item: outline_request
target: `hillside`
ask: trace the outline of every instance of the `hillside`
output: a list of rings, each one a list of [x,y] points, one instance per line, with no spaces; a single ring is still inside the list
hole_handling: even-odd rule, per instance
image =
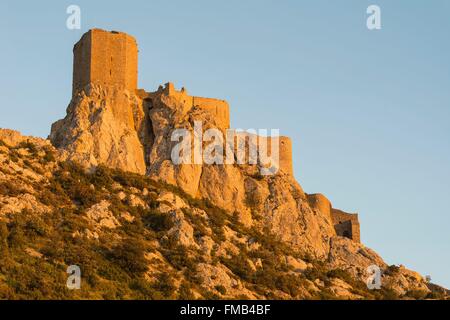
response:
[[[288,245],[266,228],[249,228],[240,223],[237,215],[217,207],[207,200],[194,198],[179,188],[143,175],[99,166],[89,172],[74,162],[61,160],[61,152],[52,147],[48,140],[22,136],[14,131],[1,129],[0,134],[0,288],[0,299],[211,299],[234,298],[257,299],[347,299],[443,298],[441,287],[428,285],[419,275],[402,267],[384,266],[382,290],[368,290],[366,284],[352,272],[352,267],[362,267],[374,260],[384,264],[374,252],[357,243],[342,237],[333,238],[330,253],[326,259],[316,259]],[[82,290],[67,290],[66,285],[68,265],[79,265],[82,271]]]

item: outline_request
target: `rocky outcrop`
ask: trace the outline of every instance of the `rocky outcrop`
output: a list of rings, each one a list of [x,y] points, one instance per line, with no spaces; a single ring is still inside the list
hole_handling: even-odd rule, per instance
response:
[[[226,298],[325,299],[330,298],[349,299],[446,297],[447,293],[445,289],[427,282],[421,275],[402,266],[389,266],[374,251],[355,241],[334,235],[329,218],[318,206],[312,205],[297,183],[290,176],[282,175],[262,178],[253,176],[249,167],[235,167],[240,176],[233,183],[242,183],[245,197],[242,205],[248,209],[250,222],[247,226],[236,221],[236,214],[220,209],[209,202],[190,196],[178,188],[171,187],[142,175],[104,168],[87,171],[73,163],[65,161],[65,151],[60,154],[44,140],[25,137],[14,131],[0,130],[0,159],[2,166],[0,173],[0,236],[9,245],[1,247],[0,265],[7,279],[17,280],[17,274],[9,259],[20,259],[22,253],[31,259],[19,260],[31,272],[36,272],[34,259],[39,259],[52,270],[63,262],[69,265],[75,262],[99,279],[88,292],[102,292],[102,283],[107,282],[112,291],[117,285],[118,298],[127,287],[134,292],[132,297],[142,298],[141,287],[124,283],[125,279],[139,277],[143,271],[146,283],[156,290],[176,288],[177,292],[188,291],[196,298]],[[369,291],[365,284],[369,276],[368,267],[375,265],[380,268],[382,289]],[[217,174],[212,165],[201,176]],[[12,288],[2,286],[0,294],[15,292]],[[52,276],[44,275],[48,282],[59,286]],[[210,199],[221,196],[219,190],[209,195]],[[212,186],[217,189],[218,180],[212,180]],[[100,298],[103,296],[82,296],[86,298]],[[177,293],[169,293],[170,297],[177,298]]]
[[[110,204],[108,201],[104,200],[99,203],[94,205],[86,211],[86,216],[88,221],[94,225],[97,229],[102,228],[107,228],[112,229],[116,228],[121,225],[118,220],[114,217],[113,213],[109,210]]]
[[[101,87],[97,85],[88,85],[85,89],[74,96],[67,109],[67,116],[53,124],[49,138],[54,146],[64,150],[67,158],[78,162],[88,167],[93,167],[100,164],[142,174],[146,173],[146,155],[145,148],[151,141],[148,128],[149,124],[142,102],[137,96],[126,91],[111,87]]]
[[[156,92],[137,95],[115,89],[90,85],[73,98],[67,110],[67,117],[53,124],[50,139],[55,146],[63,150],[68,159],[74,160],[90,167],[102,164],[115,168],[147,175],[154,179],[178,186],[193,197],[207,199],[216,205],[237,216],[240,222],[248,227],[264,228],[301,251],[316,257],[326,257],[329,248],[328,241],[335,233],[327,213],[312,209],[305,194],[290,172],[281,171],[277,174],[263,177],[259,174],[260,166],[256,164],[209,165],[205,164],[174,164],[171,158],[171,154],[174,143],[171,139],[173,131],[182,128],[187,130],[194,136],[195,123],[202,123],[203,132],[211,128],[225,129],[222,122],[217,123],[215,115],[208,109],[186,104],[186,94],[171,90],[160,89]]]
[[[297,256],[307,257],[324,262],[331,268],[345,270],[357,279],[364,280],[368,266],[375,265],[386,271],[389,267],[376,253],[360,244],[358,215],[334,209],[329,200],[321,194],[306,195],[294,177],[292,166],[292,141],[287,137],[279,137],[280,158],[269,166],[260,157],[255,161],[240,162],[242,149],[249,160],[249,150],[262,140],[271,155],[277,140],[250,134],[236,134],[232,138],[233,146],[220,139],[219,145],[233,163],[209,163],[195,158],[195,143],[188,141],[192,153],[186,154],[187,162],[177,163],[172,160],[173,147],[180,142],[172,136],[181,129],[193,137],[204,134],[215,128],[224,140],[230,127],[229,107],[227,101],[188,95],[184,87],[178,92],[170,82],[153,93],[136,89],[137,50],[132,52],[131,65],[122,65],[132,79],[131,86],[122,78],[123,70],[110,64],[109,56],[97,48],[77,44],[75,56],[78,68],[74,73],[78,81],[65,118],[54,123],[49,138],[54,146],[58,148],[62,160],[72,160],[92,170],[99,165],[148,176],[155,181],[160,181],[181,188],[189,197],[209,203],[222,209],[228,217],[246,228],[269,235],[292,248],[297,257],[289,256],[281,260],[297,273],[303,273],[311,267]],[[159,212],[169,216],[173,226],[163,238],[182,247],[216,253],[222,258],[239,253],[239,248],[231,239],[239,241],[228,226],[222,228],[228,241],[219,244],[215,243],[215,234],[209,229],[196,238],[192,221],[186,211],[193,210],[200,213],[196,219],[209,219],[208,213],[192,207],[179,196],[171,192],[161,192],[157,199]],[[99,227],[113,229],[121,226],[110,210],[106,200],[92,206],[87,212],[88,219],[97,226],[96,233],[100,233]],[[426,289],[423,281],[402,271],[394,277],[387,274],[383,277],[401,294],[415,285],[410,279],[415,278],[419,289]],[[151,209],[138,190],[118,190],[117,198],[137,210]],[[200,265],[202,272],[217,274],[226,292],[232,290],[231,279],[224,267]],[[331,292],[339,297],[358,298],[342,280],[333,279]],[[101,64],[110,65],[110,75],[94,68],[83,67],[87,56]],[[91,41],[98,44],[118,35],[98,30],[91,34]],[[247,265],[256,273],[262,260],[247,259]],[[5,140],[13,142],[20,140],[14,132],[4,132]],[[122,46],[111,49],[111,55],[123,56]],[[135,217],[123,212],[118,216],[131,223]],[[200,138],[200,148],[208,151],[209,144]],[[233,144],[240,139],[245,142],[243,149]],[[205,280],[208,287],[218,285]],[[265,175],[269,168],[276,174]],[[91,78],[97,78],[102,81],[86,81]],[[111,78],[112,72],[121,81]],[[201,124],[200,133],[196,124]],[[207,262],[213,258],[206,256]]]

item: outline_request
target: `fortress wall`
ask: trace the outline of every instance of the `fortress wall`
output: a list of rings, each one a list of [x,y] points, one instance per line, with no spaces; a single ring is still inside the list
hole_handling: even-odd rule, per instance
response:
[[[347,213],[337,209],[332,209],[332,217],[337,235],[342,236],[348,237],[357,242],[360,242],[360,226],[358,218],[358,214]]]
[[[194,96],[192,102],[193,106],[198,106],[198,107],[211,113],[215,116],[215,120],[220,129],[226,129],[230,128],[230,124],[229,107],[228,103],[224,100],[215,99],[211,98],[198,97]]]
[[[218,125],[219,129],[226,129],[230,128],[230,124],[229,107],[228,103],[224,100],[209,98],[193,96],[188,95],[184,88],[180,90],[176,90],[173,84],[169,82],[165,84],[164,93],[172,97],[180,102],[184,105],[187,110],[195,106],[196,106],[208,112],[213,115],[217,125]]]
[[[336,223],[337,223],[345,221],[349,221],[358,222],[358,214],[354,213],[355,214],[349,213],[347,213],[341,210],[335,209],[333,207],[332,212],[333,221]]]
[[[74,57],[73,60],[73,72],[72,91],[74,95],[86,85],[90,82],[90,77],[91,59],[90,55],[91,49],[91,37],[90,32],[84,34],[80,40],[74,45],[73,52]]]
[[[332,220],[332,213],[331,215],[332,207],[331,203],[324,195],[320,194],[309,194],[307,195],[308,201],[309,203],[312,208],[317,210],[330,219],[330,223]]]
[[[279,169],[277,173],[282,173],[290,175],[293,175],[292,158],[292,143],[290,138],[285,136],[279,136],[278,139],[279,156],[278,163]],[[238,139],[246,139],[245,147],[248,147],[250,143],[256,142],[260,146],[265,146],[267,149],[267,154],[270,158],[272,155],[272,150],[273,144],[275,137],[258,136],[247,132],[235,132],[235,139],[234,143],[236,152],[238,144]],[[252,140],[250,137],[255,137],[255,135],[257,139],[253,138]],[[245,156],[248,158],[249,154]]]
[[[134,92],[137,88],[137,72],[138,52],[136,42],[134,38],[124,33],[114,32],[110,32],[98,29],[93,29],[86,33],[74,47],[74,70],[73,95],[90,83],[94,83],[106,86],[117,86]]]
[[[352,225],[350,220],[346,220],[348,221],[344,221],[338,224],[335,224],[334,227],[337,235],[341,236],[345,236],[351,238],[352,236]]]
[[[124,33],[125,37],[125,42],[126,46],[125,50],[126,54],[126,59],[127,71],[125,75],[125,81],[129,90],[132,92],[138,88],[138,48],[136,40],[132,37]]]
[[[359,222],[356,222],[352,221],[351,226],[351,230],[352,240],[353,240],[359,243],[361,242],[360,237],[360,226]]]
[[[194,96],[189,96],[184,88],[180,90],[176,90],[173,84],[169,82],[165,84],[164,88],[160,89],[166,95],[178,101],[187,110],[195,106],[211,113],[220,129],[230,129],[229,104],[224,100]],[[279,172],[291,175],[293,175],[292,154],[292,142],[290,138],[285,136],[278,136],[279,145]],[[268,151],[268,155],[271,155],[271,151],[273,138],[262,137],[260,135],[258,139],[263,139],[262,143],[266,143]],[[237,147],[237,140],[238,135],[241,139],[249,133],[236,132],[235,147],[235,152]],[[250,142],[248,139],[246,143],[247,149]],[[248,153],[246,157],[248,161]]]
[[[178,103],[182,105],[182,108],[184,112],[188,111],[192,108],[193,104],[193,97],[189,96],[184,88],[183,87],[180,91],[176,90],[173,83],[170,82],[165,84],[163,91],[166,95],[171,97],[171,98],[176,100]]]

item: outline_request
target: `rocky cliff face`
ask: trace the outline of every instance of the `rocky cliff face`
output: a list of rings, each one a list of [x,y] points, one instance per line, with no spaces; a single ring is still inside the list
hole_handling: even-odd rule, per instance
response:
[[[103,164],[128,171],[142,174],[146,173],[145,146],[152,139],[147,135],[149,123],[143,108],[142,101],[137,97],[124,90],[118,90],[112,87],[102,87],[90,85],[73,98],[67,109],[67,116],[52,125],[50,139],[55,146],[65,151],[67,158],[74,160],[88,167],[94,167],[99,164]]]
[[[87,171],[75,162],[65,161],[69,151],[56,149],[46,140],[21,136],[18,132],[0,129],[0,267],[2,274],[0,281],[0,298],[13,299],[190,299],[194,298],[317,299],[445,298],[447,291],[441,287],[427,283],[420,275],[403,267],[389,266],[373,251],[349,239],[332,235],[328,242],[316,243],[329,227],[317,211],[308,207],[296,184],[285,177],[257,183],[267,183],[272,202],[286,200],[292,204],[262,210],[252,209],[252,224],[247,226],[239,222],[239,216],[198,197],[193,197],[182,189],[141,175],[108,168],[101,165]],[[65,286],[67,278],[66,269],[70,265],[78,265],[82,271],[82,285],[80,290],[67,290]],[[382,287],[378,290],[370,290],[366,287],[367,267],[374,264],[382,270]],[[308,235],[315,230],[318,234]]]
[[[99,164],[141,174],[145,174],[154,179],[178,186],[191,196],[201,199],[208,199],[214,204],[238,216],[240,222],[246,226],[260,229],[264,227],[287,243],[312,256],[323,258],[327,256],[329,251],[329,241],[335,234],[329,214],[311,208],[305,194],[299,185],[290,174],[283,172],[272,176],[260,177],[258,165],[234,165],[174,164],[171,159],[171,152],[174,144],[171,140],[172,131],[181,128],[189,130],[193,135],[195,121],[202,122],[204,131],[222,126],[209,111],[185,105],[183,96],[167,94],[163,89],[140,97],[128,92],[94,86],[90,86],[73,98],[67,111],[67,117],[53,124],[50,139],[55,146],[63,150],[68,159],[75,160],[89,167],[94,167]]]
[[[357,290],[366,290],[348,282],[367,280],[369,266],[376,265],[382,270],[385,289],[384,295],[404,296],[412,292],[430,293],[427,283],[420,275],[404,268],[390,267],[373,251],[349,239],[337,236],[333,226],[329,201],[321,195],[306,195],[290,173],[283,172],[270,176],[260,176],[258,165],[219,165],[189,164],[175,165],[171,160],[171,151],[174,144],[171,140],[171,134],[176,129],[183,128],[193,132],[195,121],[202,121],[204,130],[219,126],[210,112],[194,106],[188,106],[179,95],[171,95],[160,88],[157,92],[132,94],[128,92],[91,85],[73,98],[67,110],[67,116],[53,125],[49,139],[58,148],[61,160],[73,160],[94,171],[99,164],[112,168],[147,176],[153,181],[159,181],[178,187],[189,199],[204,201],[224,211],[231,224],[269,236],[290,248],[290,255],[277,257],[304,276],[306,271],[312,282],[302,287],[304,297],[313,296],[312,292],[326,292],[332,296],[351,298],[368,297]],[[196,266],[209,288],[224,285],[229,292],[234,292],[231,297],[243,292],[254,298],[262,296],[233,278],[237,271],[224,264],[210,265],[218,257],[239,256],[242,249],[239,243],[255,247],[265,246],[246,234],[241,234],[230,225],[217,228],[209,226],[212,233],[201,237],[196,236],[198,231],[191,218],[186,216],[186,208],[210,220],[208,210],[198,208],[169,192],[161,194],[159,189],[160,212],[169,216],[174,226],[163,238],[172,240],[184,247],[197,250],[206,261]],[[256,272],[263,261],[250,259],[247,267]],[[137,193],[132,200],[148,209],[149,203]],[[103,216],[107,206],[104,202],[97,207],[92,207],[88,217],[95,217],[92,211],[100,210]],[[118,220],[104,222],[103,228],[119,227]],[[215,232],[225,233],[225,244],[217,241]],[[83,234],[101,236],[101,229],[88,230]],[[322,276],[331,272],[331,279]],[[334,270],[340,271],[333,278]],[[314,275],[314,269],[322,272]],[[117,190],[127,187],[122,185]]]

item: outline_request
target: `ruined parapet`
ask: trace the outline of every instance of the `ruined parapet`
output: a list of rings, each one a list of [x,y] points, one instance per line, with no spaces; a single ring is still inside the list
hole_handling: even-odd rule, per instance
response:
[[[228,103],[224,100],[194,96],[189,96],[184,87],[180,90],[176,90],[173,84],[169,82],[165,84],[164,88],[160,89],[165,94],[176,99],[185,106],[184,109],[190,109],[194,107],[197,107],[208,112],[213,116],[216,123],[219,129],[226,129],[230,128],[230,124],[229,107]]]
[[[279,170],[277,173],[283,174],[287,174],[293,176],[292,153],[292,142],[290,138],[286,136],[270,137],[269,138],[260,136],[257,138],[262,139],[267,143],[269,154],[273,157],[272,149],[276,144],[276,138],[278,141],[278,164]]]
[[[138,50],[136,40],[131,36],[125,33],[112,31],[110,32],[99,29],[93,29],[86,32],[73,48],[74,59],[73,72],[73,96],[90,83],[106,86],[116,86],[134,92],[137,88],[138,60]]]
[[[314,210],[316,210],[328,218],[333,225],[336,233],[336,235],[346,237],[360,243],[360,227],[358,219],[358,214],[347,213],[343,211],[333,208],[331,202],[322,194],[308,194],[307,197],[310,207]]]
[[[198,107],[213,114],[217,125],[222,129],[226,129],[230,128],[230,124],[229,107],[228,103],[224,100],[215,99],[211,98],[207,98],[194,96],[192,103],[194,107]]]
[[[349,238],[356,242],[360,242],[360,226],[358,218],[358,214],[354,213],[347,213],[337,209],[333,208],[331,212],[335,230],[337,235]]]
[[[292,155],[292,143],[290,138],[285,136],[270,137],[257,135],[257,134],[244,131],[236,131],[233,132],[235,137],[234,144],[234,151],[238,159],[239,158],[245,157],[245,160],[241,160],[241,163],[258,164],[268,169],[273,168],[269,171],[275,174],[285,174],[293,176]],[[238,156],[237,153],[239,148],[243,150],[244,156]],[[278,148],[278,155],[274,154],[275,150],[274,148]],[[272,170],[277,167],[276,173]],[[251,145],[253,151],[249,150]],[[254,159],[253,162],[249,159]]]

